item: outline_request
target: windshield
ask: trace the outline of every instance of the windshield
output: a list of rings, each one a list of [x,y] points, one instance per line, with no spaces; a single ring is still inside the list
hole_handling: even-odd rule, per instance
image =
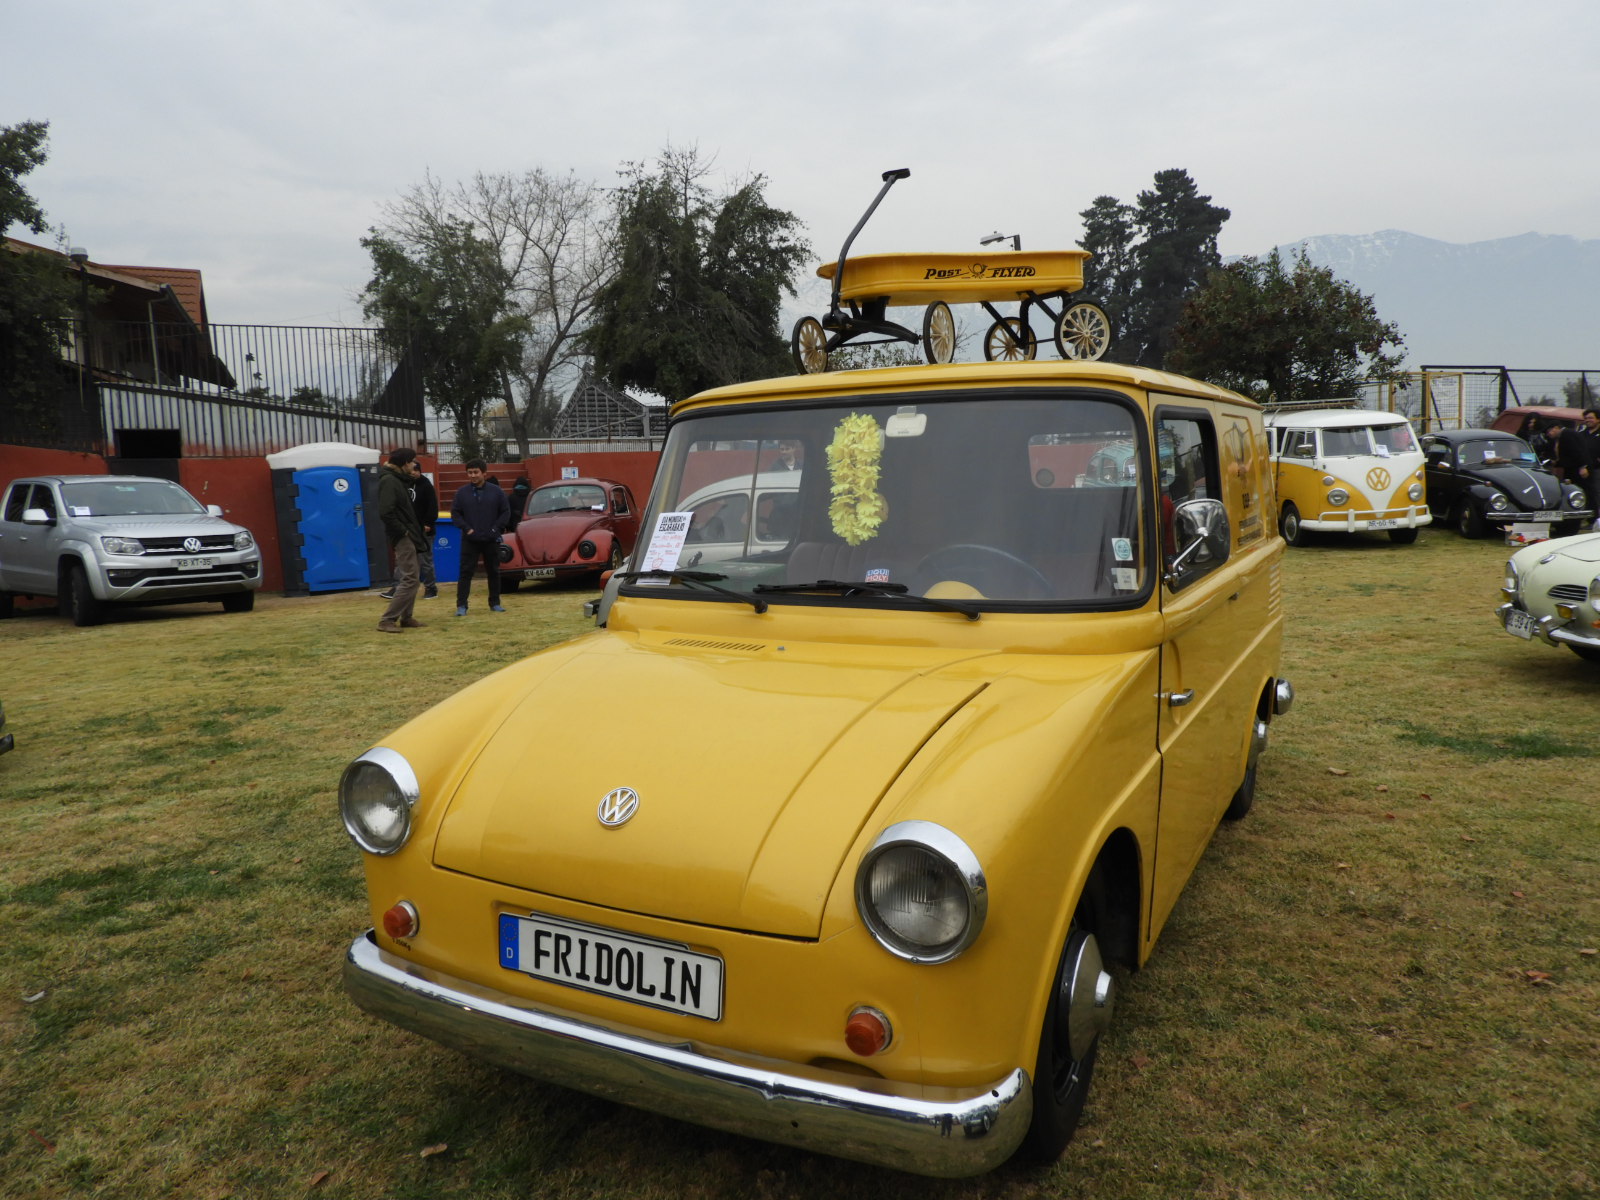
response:
[[[872,584],[875,590],[832,595],[830,603],[887,603],[886,594],[1007,603],[1127,605],[1148,587],[1150,568],[1145,559],[1148,471],[1143,422],[1132,407],[1097,394],[1054,392],[1043,398],[998,397],[882,402],[801,407],[778,404],[689,415],[673,423],[634,564],[640,570],[713,572],[728,587],[788,587],[830,581]],[[666,588],[705,600],[706,590],[653,577],[633,586]]]
[[[78,517],[153,515],[203,515],[206,510],[182,488],[175,484],[160,480],[108,481],[66,484],[61,488],[68,514]]]
[[[531,493],[525,509],[525,516],[571,509],[591,509],[605,506],[606,500],[604,489],[596,485],[567,484],[542,487]]]
[[[1344,457],[1371,456],[1388,457],[1397,453],[1415,451],[1417,447],[1409,425],[1401,423],[1327,428],[1321,432],[1323,457]]]
[[[1490,439],[1485,439],[1462,443],[1458,449],[1459,460],[1462,466],[1484,465],[1507,465],[1538,466],[1539,460],[1529,445],[1513,435],[1505,435]]]

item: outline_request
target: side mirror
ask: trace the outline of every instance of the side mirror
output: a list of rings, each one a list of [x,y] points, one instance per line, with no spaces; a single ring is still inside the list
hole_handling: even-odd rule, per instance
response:
[[[1188,581],[1188,576],[1200,574],[1226,561],[1231,550],[1231,527],[1226,509],[1220,501],[1213,499],[1196,499],[1178,505],[1173,514],[1175,542],[1179,550],[1170,563],[1165,577],[1169,587],[1175,590]]]
[[[213,517],[220,518],[224,516],[224,511],[221,506],[214,504],[207,504],[206,509],[207,513]]]
[[[54,519],[50,517],[43,508],[27,508],[22,515],[22,523],[28,525],[36,525],[47,526],[56,524]]]
[[[1315,453],[1315,447],[1311,445],[1301,444],[1296,447],[1293,453],[1297,457],[1309,459],[1314,457]]]

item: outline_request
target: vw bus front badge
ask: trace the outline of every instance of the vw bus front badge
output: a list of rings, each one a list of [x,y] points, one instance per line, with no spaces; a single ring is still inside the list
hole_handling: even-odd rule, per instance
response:
[[[597,815],[601,824],[608,827],[617,827],[626,823],[636,812],[639,802],[638,794],[630,787],[620,787],[614,789],[605,796],[598,806]]]

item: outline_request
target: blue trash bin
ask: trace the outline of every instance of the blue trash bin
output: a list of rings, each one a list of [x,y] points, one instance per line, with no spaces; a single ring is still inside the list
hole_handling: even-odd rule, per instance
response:
[[[462,530],[452,523],[446,514],[436,526],[432,544],[436,579],[438,583],[454,583],[459,579]]]

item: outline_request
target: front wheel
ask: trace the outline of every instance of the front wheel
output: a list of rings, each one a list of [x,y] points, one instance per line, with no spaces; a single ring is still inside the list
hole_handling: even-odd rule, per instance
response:
[[[1462,500],[1458,507],[1455,516],[1455,524],[1458,532],[1463,538],[1474,539],[1481,537],[1485,529],[1484,517],[1474,504],[1467,500]]]
[[[614,572],[621,569],[625,558],[619,541],[613,539],[612,548],[607,569]]]
[[[995,321],[987,332],[984,343],[985,359],[991,361],[1015,361],[1034,360],[1037,350],[1037,341],[1031,329],[1017,317],[1008,317]]]
[[[810,374],[825,373],[828,369],[827,334],[820,322],[814,317],[807,316],[799,319],[793,328],[791,344],[793,358],[799,374]]]
[[[1567,643],[1569,649],[1581,658],[1589,662],[1600,664],[1600,650],[1593,647]]]
[[[1291,546],[1297,547],[1304,546],[1307,541],[1307,535],[1296,506],[1291,503],[1285,503],[1280,514],[1280,531],[1285,541]]]
[[[245,591],[244,592],[232,593],[222,597],[222,603],[225,613],[245,613],[253,610],[255,601],[255,591]]]
[[[922,331],[922,346],[925,358],[931,364],[947,364],[954,361],[956,349],[956,327],[949,305],[942,301],[934,301],[925,308]]]
[[[1403,529],[1392,529],[1388,531],[1389,540],[1394,544],[1408,545],[1416,542],[1418,534],[1417,528],[1405,528]]]
[[[83,566],[75,564],[68,568],[63,594],[67,599],[72,619],[76,626],[85,627],[99,624],[104,618],[103,603],[94,595]]]
[[[1112,339],[1112,327],[1109,317],[1101,307],[1092,303],[1082,302],[1071,305],[1063,311],[1056,324],[1054,338],[1059,353],[1064,360],[1095,361],[1101,359],[1108,349]]]

